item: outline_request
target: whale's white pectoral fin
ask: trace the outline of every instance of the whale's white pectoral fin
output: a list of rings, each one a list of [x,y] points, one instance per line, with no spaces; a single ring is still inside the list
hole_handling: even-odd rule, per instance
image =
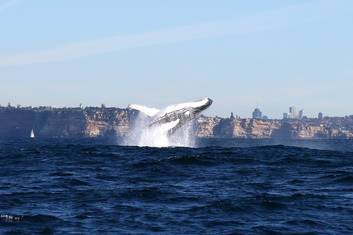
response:
[[[155,116],[159,111],[160,113],[160,110],[155,108],[152,108],[140,105],[134,104],[130,104],[132,105],[128,105],[128,108],[140,111],[141,112],[150,117]]]

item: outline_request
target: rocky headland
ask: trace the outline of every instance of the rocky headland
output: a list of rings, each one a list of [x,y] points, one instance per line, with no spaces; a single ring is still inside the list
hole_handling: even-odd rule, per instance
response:
[[[127,135],[133,126],[134,121],[138,115],[138,111],[133,110],[102,106],[102,107],[71,108],[33,107],[0,107],[0,138],[28,138],[33,128],[36,137],[51,138],[122,138]],[[274,139],[278,138],[285,139],[348,139],[353,138],[353,116],[337,117],[326,117],[322,119],[312,118],[279,120],[275,119],[264,120],[245,118],[235,118],[207,117],[202,115],[194,121],[194,136],[202,138],[233,138],[256,139]]]
[[[209,117],[201,116],[197,121],[195,132],[197,136],[202,137],[238,138],[253,139],[268,139],[272,138],[299,139],[322,139],[353,138],[353,116],[339,117],[326,117],[320,120],[313,118],[307,118],[299,120],[293,119],[282,120],[274,119],[263,120],[246,118],[231,118]]]

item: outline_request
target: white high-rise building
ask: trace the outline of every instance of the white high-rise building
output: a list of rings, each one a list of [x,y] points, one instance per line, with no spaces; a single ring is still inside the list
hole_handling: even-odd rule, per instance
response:
[[[299,119],[303,119],[304,115],[304,110],[300,110],[298,116]]]
[[[288,115],[290,119],[295,119],[299,116],[297,114],[296,107],[295,106],[291,106],[290,108],[289,106],[289,115]]]

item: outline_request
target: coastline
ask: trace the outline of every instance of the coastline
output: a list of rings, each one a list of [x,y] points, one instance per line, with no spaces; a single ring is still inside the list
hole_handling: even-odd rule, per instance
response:
[[[138,115],[138,111],[124,108],[107,107],[68,108],[38,107],[0,107],[0,138],[29,138],[32,128],[37,138],[122,138],[129,134]],[[323,119],[313,118],[280,120],[276,119],[270,119],[264,120],[248,118],[235,118],[209,117],[202,115],[193,121],[193,135],[198,138],[211,138],[215,139],[219,138],[236,139],[257,139],[262,140],[269,139],[274,140],[278,139],[283,140],[347,139],[353,139],[353,115],[342,117],[324,117]]]

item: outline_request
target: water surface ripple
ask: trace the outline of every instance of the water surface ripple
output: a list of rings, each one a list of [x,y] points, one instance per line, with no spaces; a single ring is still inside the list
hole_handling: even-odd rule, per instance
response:
[[[188,148],[146,148],[105,145],[55,142],[3,141],[0,146],[0,234],[26,234],[30,233],[55,234],[231,234],[353,234],[353,153],[281,146],[268,146],[240,148],[209,147],[192,149]]]

